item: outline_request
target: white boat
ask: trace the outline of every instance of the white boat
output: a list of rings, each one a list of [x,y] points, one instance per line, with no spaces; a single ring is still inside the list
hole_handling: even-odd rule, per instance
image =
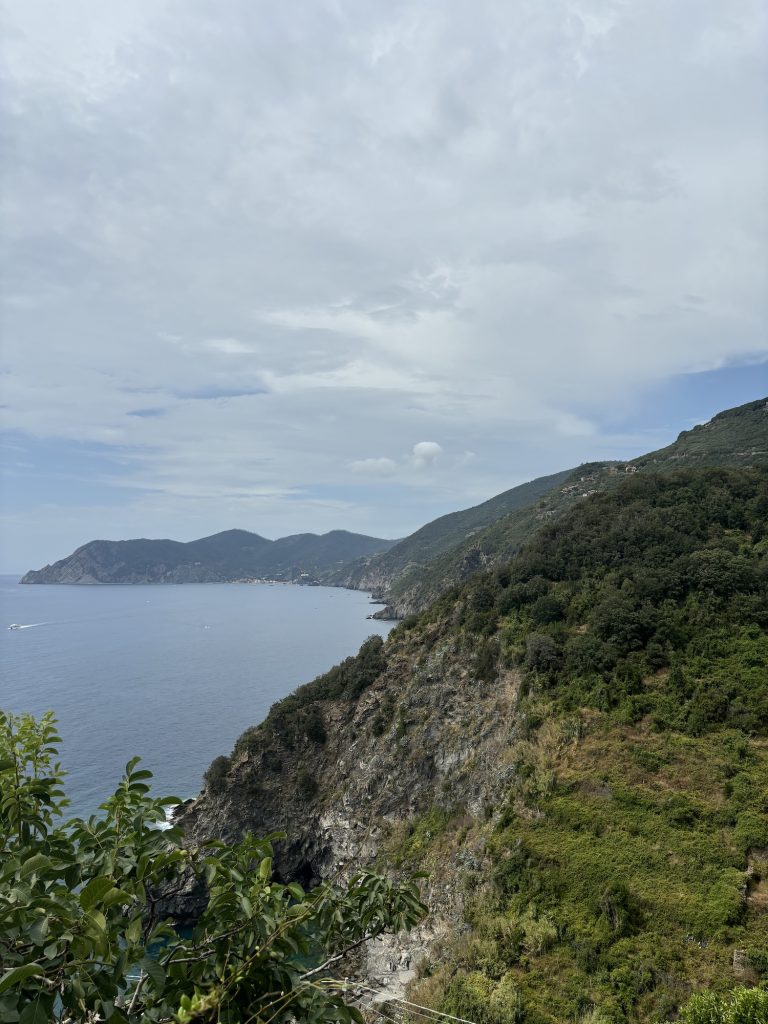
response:
[[[8,626],[9,631],[10,630],[17,630],[22,628],[21,624],[13,623]]]

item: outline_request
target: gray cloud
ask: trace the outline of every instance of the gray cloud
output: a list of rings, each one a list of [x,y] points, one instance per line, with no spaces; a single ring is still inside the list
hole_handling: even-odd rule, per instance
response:
[[[654,2],[571,0],[434,4],[335,0],[265,8],[242,0],[137,0],[129,6],[74,0],[60,10],[41,0],[15,0],[7,5],[1,133],[7,161],[2,180],[4,397],[9,427],[31,438],[103,443],[131,453],[118,486],[131,487],[136,519],[195,521],[228,495],[268,521],[326,525],[341,512],[365,526],[366,495],[340,498],[350,478],[378,477],[418,526],[423,480],[399,470],[416,437],[439,437],[447,455],[429,465],[435,491],[477,499],[532,473],[621,447],[623,439],[603,436],[598,423],[672,375],[766,358],[766,82],[762,68],[765,13],[757,0]],[[468,448],[477,453],[455,478],[456,461]]]

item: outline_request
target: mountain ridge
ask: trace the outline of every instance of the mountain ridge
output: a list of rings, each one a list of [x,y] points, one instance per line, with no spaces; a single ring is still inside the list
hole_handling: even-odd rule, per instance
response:
[[[287,536],[273,541],[243,529],[233,529],[188,542],[143,538],[119,541],[94,540],[82,545],[69,556],[41,569],[27,572],[19,581],[24,584],[47,583],[98,584],[233,582],[250,579],[266,579],[290,582],[315,583],[318,577],[357,557],[382,551],[397,542],[338,530],[319,535],[308,533]]]
[[[594,493],[615,488],[626,474],[671,471],[680,467],[768,465],[768,399],[763,398],[715,414],[708,422],[683,431],[671,445],[624,462],[603,460],[540,477],[504,491],[475,506],[440,516],[403,539],[388,541],[336,530],[323,535],[299,534],[273,541],[247,531],[234,529],[186,543],[169,540],[92,541],[52,565],[25,573],[22,583],[149,583],[220,582],[256,578],[329,585],[369,591],[385,605],[376,618],[403,618],[428,606],[446,589],[478,571],[508,561],[532,533]]]
[[[357,562],[341,570],[327,581],[331,584],[365,590],[380,591],[387,588],[395,578],[422,567],[437,558],[463,538],[481,531],[504,515],[537,499],[570,475],[571,469],[533,479],[493,496],[475,506],[445,514],[427,523],[385,552]]]
[[[768,464],[768,399],[762,398],[718,413],[707,422],[684,431],[668,446],[624,462],[610,461],[584,463],[536,500],[512,510],[472,536],[459,541],[425,565],[402,571],[378,583],[375,575],[377,566],[385,562],[389,553],[367,559],[368,577],[362,576],[360,589],[373,589],[368,584],[377,584],[378,595],[387,605],[376,617],[403,618],[424,609],[448,587],[457,584],[479,570],[501,564],[513,557],[522,544],[539,529],[591,495],[618,486],[625,476],[636,473],[669,472],[677,469],[724,466],[743,467]],[[408,537],[392,550],[407,543]]]

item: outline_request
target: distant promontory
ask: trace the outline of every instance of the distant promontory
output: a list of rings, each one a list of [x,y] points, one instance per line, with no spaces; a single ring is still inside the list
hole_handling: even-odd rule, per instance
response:
[[[187,543],[170,540],[139,539],[118,541],[93,540],[80,547],[69,556],[41,569],[28,571],[19,582],[27,584],[162,584],[230,582],[266,580],[303,583],[317,583],[349,561],[384,552],[398,542],[337,530],[321,535],[308,533],[289,536],[274,541],[244,530],[233,529]]]

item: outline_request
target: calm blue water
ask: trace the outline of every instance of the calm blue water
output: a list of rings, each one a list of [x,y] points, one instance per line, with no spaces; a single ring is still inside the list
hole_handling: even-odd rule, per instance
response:
[[[18,585],[15,577],[0,577],[0,707],[7,711],[41,713],[50,707],[58,717],[62,739],[61,760],[70,773],[67,786],[74,814],[90,814],[111,791],[128,759],[137,753],[155,774],[155,792],[185,798],[198,792],[203,772],[215,755],[230,752],[236,738],[247,727],[261,720],[272,703],[355,651],[370,633],[387,634],[388,624],[365,619],[373,609],[365,594],[337,589],[271,585],[87,586]],[[30,627],[9,632],[6,627],[15,621]]]

